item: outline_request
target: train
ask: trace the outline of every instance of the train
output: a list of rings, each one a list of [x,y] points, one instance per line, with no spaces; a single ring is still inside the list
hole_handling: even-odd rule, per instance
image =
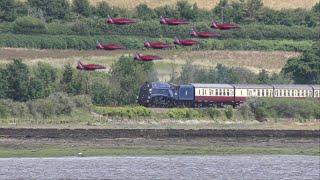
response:
[[[229,105],[236,107],[245,102],[249,98],[255,97],[260,98],[266,97],[271,98],[297,98],[295,99],[314,98],[320,100],[320,85],[301,85],[291,84],[281,85],[275,84],[271,85],[267,84],[212,84],[192,83],[184,85],[178,85],[162,82],[146,82],[140,86],[139,94],[137,98],[137,104],[147,107],[160,107],[164,108],[177,107],[222,107]]]

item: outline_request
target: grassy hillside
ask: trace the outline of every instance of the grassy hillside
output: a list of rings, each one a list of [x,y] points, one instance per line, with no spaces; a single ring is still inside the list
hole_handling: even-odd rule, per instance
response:
[[[102,1],[106,1],[107,2],[112,6],[118,6],[118,7],[131,9],[138,5],[139,4],[144,3],[153,8],[160,6],[167,5],[175,5],[177,1],[178,0],[89,0],[92,4],[96,4]],[[266,7],[270,7],[274,9],[287,9],[304,8],[309,9],[313,7],[319,0],[263,0],[264,4]],[[220,0],[189,0],[187,1],[193,4],[193,3],[197,3],[197,4],[199,8],[210,9],[214,7]],[[25,0],[20,0],[23,1],[27,1]]]
[[[192,51],[186,52],[183,50],[170,50],[164,51],[149,50],[140,52],[144,54],[156,54],[164,58],[162,61],[156,61],[155,64],[158,74],[159,80],[169,80],[172,71],[179,73],[183,64],[184,65],[189,59],[196,65],[203,67],[213,67],[220,63],[230,67],[245,67],[257,73],[263,68],[271,72],[279,72],[289,58],[298,57],[301,53],[291,52],[275,51],[271,52],[249,51]],[[70,63],[75,67],[77,60],[81,60],[86,63],[99,63],[104,65],[107,67],[107,71],[114,62],[122,55],[131,56],[136,51],[115,51],[111,52],[91,50],[86,51],[70,50],[46,50],[26,49],[4,48],[0,48],[0,66],[2,66],[15,58],[21,58],[29,65],[34,65],[39,62],[46,62],[57,68],[62,68],[65,64]]]
[[[145,3],[150,7],[154,8],[155,7],[166,5],[175,5],[177,1],[178,0],[160,0],[162,1],[156,0],[129,0],[131,1],[125,0],[90,0],[91,2],[95,4],[102,1],[107,1],[110,5],[126,8],[132,8],[141,3]],[[318,0],[263,0],[265,6],[270,7],[276,9],[280,9],[285,8],[289,9],[298,8],[305,8],[309,9],[309,8],[313,7]],[[217,4],[220,0],[187,0],[191,3],[197,3],[197,5],[201,8],[210,9]]]

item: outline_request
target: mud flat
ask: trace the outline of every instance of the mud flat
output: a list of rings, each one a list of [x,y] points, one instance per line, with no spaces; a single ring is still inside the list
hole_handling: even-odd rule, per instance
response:
[[[293,137],[304,138],[320,138],[320,130],[247,130],[243,129],[239,130],[231,129],[200,129],[196,130],[190,129],[191,130],[181,129],[46,129],[18,128],[0,128],[0,137],[17,138],[50,138],[73,139],[91,139],[114,138],[190,138],[201,137],[205,138],[212,137],[264,137],[287,138]]]

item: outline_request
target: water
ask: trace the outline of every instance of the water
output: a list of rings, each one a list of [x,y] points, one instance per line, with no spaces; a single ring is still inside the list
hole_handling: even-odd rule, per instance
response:
[[[320,179],[320,156],[266,155],[261,156],[257,155],[235,155],[233,156],[162,156],[140,157],[77,157],[55,158],[0,158],[0,179],[300,179]]]

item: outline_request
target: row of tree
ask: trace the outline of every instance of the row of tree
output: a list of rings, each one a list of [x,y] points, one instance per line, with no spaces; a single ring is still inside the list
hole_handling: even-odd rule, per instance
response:
[[[71,5],[68,0],[27,0],[25,3],[17,0],[1,0],[0,5],[0,21],[13,21],[18,17],[27,15],[47,21],[59,20],[68,21],[73,21],[79,18],[86,17],[98,17],[105,18],[107,15],[136,18],[144,20],[148,20],[161,17],[159,16],[182,18],[193,21],[209,21],[213,19],[239,23],[253,23],[251,22],[267,24],[296,25],[304,25],[309,27],[313,27],[319,24],[320,8],[320,3],[317,3],[312,10],[300,9],[296,9],[290,10],[286,9],[282,10],[275,10],[265,7],[262,0],[238,0],[240,1],[223,0],[210,10],[207,10],[198,8],[197,4],[190,4],[184,0],[179,0],[175,6],[170,6],[166,5],[152,9],[145,4],[140,4],[133,10],[122,9],[117,7],[112,7],[105,1],[98,3],[97,6],[92,6],[88,0],[73,0]]]

